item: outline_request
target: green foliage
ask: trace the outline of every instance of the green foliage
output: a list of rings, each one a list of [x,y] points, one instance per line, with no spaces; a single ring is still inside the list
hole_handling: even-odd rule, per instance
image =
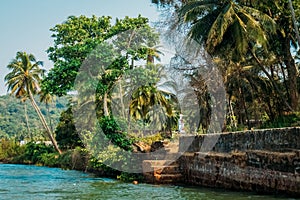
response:
[[[48,153],[46,152],[41,154],[38,158],[34,164],[35,164],[52,167],[59,167],[64,169],[68,169],[85,170],[87,164],[86,160],[86,156],[87,156],[84,150],[80,147],[76,147],[75,149],[64,152],[61,155],[56,152],[52,153]]]
[[[106,165],[102,162],[101,162],[97,159],[94,157],[93,157],[89,159],[89,161],[88,165],[89,169],[95,172],[95,173],[99,173],[103,175],[103,171],[105,176],[109,176],[117,174],[121,174],[118,171],[112,168],[107,165]]]
[[[56,135],[56,139],[59,146],[63,149],[72,149],[76,147],[77,146],[83,146],[83,144],[76,130],[73,117],[72,109],[71,105],[69,108],[61,113],[61,116],[59,120],[60,120],[57,126],[55,131]]]
[[[177,11],[179,20],[178,23],[192,23],[192,25],[189,29],[188,36],[192,39],[202,44],[205,44],[206,50],[213,55],[220,55],[224,57],[224,53],[227,56],[231,55],[231,60],[240,61],[244,60],[247,53],[251,48],[266,47],[268,41],[269,33],[274,33],[276,29],[274,21],[272,18],[260,11],[232,1],[211,1],[199,0],[197,1],[188,1],[181,6]],[[265,25],[267,22],[269,26]]]
[[[105,117],[102,117],[99,122],[100,124],[100,126],[107,138],[110,139],[113,144],[118,146],[123,149],[127,151],[132,149],[132,147],[131,146],[133,141],[131,139],[127,138],[127,135],[123,132],[121,131],[119,126],[116,122],[113,117],[109,116]]]
[[[134,173],[136,174],[125,172],[121,172],[121,173],[118,177],[117,175],[117,179],[118,179],[124,182],[131,182],[136,181],[140,182],[144,180],[144,176],[142,174],[138,174]]]
[[[45,154],[54,153],[55,151],[53,147],[51,146],[47,146],[46,144],[42,143],[41,143],[30,142],[26,144],[25,151],[23,155],[22,156],[23,161],[31,163],[38,163],[39,160],[41,160],[43,154]]]
[[[57,153],[44,153],[40,155],[38,160],[37,161],[36,160],[37,164],[42,164],[43,166],[54,167],[58,167],[62,164],[59,161],[59,154]]]
[[[185,1],[175,0],[173,1],[157,0],[151,2],[161,5],[167,5],[176,8],[169,10],[178,16],[178,20],[169,19],[174,22],[171,24],[172,30],[181,31],[184,25],[183,35],[188,39],[194,40],[200,44],[199,49],[204,47],[215,60],[223,60],[225,64],[221,67],[218,66],[222,74],[228,94],[228,101],[230,104],[229,115],[237,117],[230,120],[229,129],[234,130],[238,130],[246,126],[249,130],[252,121],[260,121],[265,112],[272,121],[287,112],[299,110],[299,90],[297,84],[296,85],[298,76],[295,56],[297,47],[296,33],[294,24],[291,16],[292,10],[289,6],[289,0],[279,1],[274,1],[270,0],[262,1],[249,1],[241,0],[235,1],[201,0]],[[299,20],[300,7],[299,0],[292,0],[296,16]],[[209,108],[199,115],[209,119]],[[278,124],[272,124],[275,126],[281,126],[286,123],[279,120]],[[209,120],[202,124],[204,128],[208,127]],[[200,107],[205,106],[205,102],[200,102]],[[204,83],[201,87],[205,87]]]
[[[149,145],[151,145],[153,143],[157,141],[162,141],[164,138],[162,134],[163,133],[158,133],[153,135],[142,137],[136,137],[136,134],[130,134],[133,139],[135,142],[138,141],[144,142]]]
[[[262,124],[261,128],[279,128],[288,127],[299,126],[300,124],[300,113],[293,113],[286,115],[282,115],[277,117],[273,120],[268,120]]]
[[[73,88],[73,85],[79,69],[82,63],[95,48],[105,40],[127,30],[145,26],[149,20],[140,16],[133,18],[126,17],[123,19],[117,19],[114,25],[111,23],[111,17],[107,16],[98,17],[94,16],[90,18],[83,16],[76,17],[71,15],[64,23],[56,25],[55,27],[51,29],[53,33],[52,37],[54,38],[54,46],[48,49],[49,59],[54,62],[54,67],[49,71],[48,75],[43,82],[43,89],[49,93],[59,95],[59,96],[64,95]],[[107,59],[106,51],[105,55],[97,55],[107,60],[101,62],[103,63],[110,62],[112,61]]]
[[[47,166],[52,167],[59,167],[65,169],[72,169],[85,170],[87,166],[88,162],[88,154],[86,150],[79,147],[74,148],[76,149],[66,151],[61,154],[55,151],[52,146],[48,146],[43,143],[35,144],[37,143],[31,142],[21,146],[13,140],[0,139],[0,161],[4,162],[22,164],[31,164]]]
[[[35,140],[39,140],[43,138],[41,129],[43,128],[39,119],[35,111],[31,106],[29,101],[23,102],[9,95],[0,96],[0,138],[9,138],[16,137],[18,140],[22,138],[29,139],[31,134],[32,134]],[[48,105],[49,113],[47,110],[47,106],[37,101],[38,105],[43,113],[46,113],[46,120],[51,118],[52,124],[52,128],[55,127],[59,120],[60,113],[65,109],[67,102],[66,98],[60,97],[62,98],[58,98]],[[28,122],[30,130],[30,133],[28,133],[26,122],[24,107],[25,103],[27,107]]]
[[[15,140],[11,139],[10,140],[2,138],[0,141],[0,161],[7,161],[11,160],[15,157],[23,153],[24,153],[25,150],[24,146],[20,146]]]
[[[13,95],[18,98],[25,100],[29,97],[31,100],[31,94],[37,93],[39,89],[39,84],[43,75],[44,75],[45,70],[40,67],[44,64],[40,61],[37,61],[35,57],[31,54],[27,54],[26,52],[17,52],[16,56],[6,67],[11,71],[4,77],[6,84],[7,88],[11,95]]]

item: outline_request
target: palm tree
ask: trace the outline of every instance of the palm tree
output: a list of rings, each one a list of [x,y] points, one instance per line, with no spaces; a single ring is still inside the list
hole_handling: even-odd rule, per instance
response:
[[[267,0],[262,2],[251,1],[251,6],[268,14],[273,17],[277,25],[279,30],[272,40],[271,47],[273,52],[275,52],[278,64],[283,65],[286,70],[287,74],[287,79],[283,81],[289,85],[286,88],[287,96],[288,94],[291,110],[296,111],[298,108],[298,102],[299,96],[298,92],[297,79],[299,73],[297,67],[295,63],[295,59],[291,52],[292,49],[296,49],[300,46],[299,29],[297,25],[295,17],[295,13],[299,13],[299,0],[294,0],[295,11],[291,0],[287,1],[281,1],[277,0],[275,1],[271,0]]]
[[[53,96],[49,93],[42,90],[39,93],[40,98],[40,102],[41,102],[45,103],[47,110],[47,114],[50,126],[51,132],[53,132],[52,122],[50,114],[50,110],[49,109],[50,105],[53,101],[54,100],[54,96]]]
[[[193,0],[191,1],[187,1],[178,11],[178,24],[190,24],[188,35],[189,38],[198,42],[201,44],[205,44],[207,51],[211,54],[221,54],[225,52],[228,57],[229,53],[234,60],[240,61],[244,59],[247,52],[256,48],[267,47],[268,41],[268,32],[273,33],[276,31],[275,23],[271,17],[253,8],[241,5],[238,4],[231,0]]]
[[[39,67],[42,65],[42,61],[36,61],[35,57],[31,54],[27,54],[26,52],[17,52],[16,58],[11,61],[7,67],[11,72],[6,75],[5,78],[6,84],[11,95],[17,96],[15,97],[20,98],[28,97],[33,107],[37,113],[40,119],[42,124],[45,129],[48,136],[56,150],[61,154],[61,150],[60,150],[54,137],[53,136],[51,131],[33,96],[35,94],[40,90],[39,84],[41,80],[41,76],[45,71]]]
[[[27,98],[25,97],[21,99],[21,101],[24,105],[24,112],[25,116],[26,124],[28,135],[29,135],[31,140],[33,140],[33,136],[30,130],[29,122],[28,118],[27,107],[26,100]]]
[[[157,105],[160,105],[163,110],[164,108],[163,112],[167,118],[173,114],[171,103],[167,98],[168,94],[162,91],[158,90],[155,86],[147,85],[146,86],[142,86],[137,89],[132,95],[131,101],[129,107],[129,115],[135,119],[136,120],[142,120],[144,124],[150,121],[151,116],[154,121],[154,115],[152,116],[149,115],[152,108]]]
[[[146,50],[147,52],[146,51],[147,56],[146,60],[147,64],[154,64],[154,60],[156,59],[157,61],[161,61],[160,56],[160,55],[164,55],[163,54],[159,49],[158,50],[159,46],[153,46],[145,48],[148,50]]]

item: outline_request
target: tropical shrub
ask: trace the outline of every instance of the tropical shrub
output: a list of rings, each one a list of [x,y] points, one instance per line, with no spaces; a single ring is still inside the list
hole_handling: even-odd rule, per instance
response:
[[[109,116],[105,116],[107,117],[102,117],[100,120],[100,126],[102,130],[108,139],[110,139],[113,144],[118,146],[123,149],[127,151],[130,150],[132,150],[132,145],[133,141],[127,137],[127,135],[123,132],[121,130],[119,126],[116,122],[113,117]]]
[[[23,155],[22,154],[22,158],[24,162],[33,163],[39,163],[37,162],[41,160],[43,154],[47,154],[54,153],[55,151],[53,147],[54,146],[47,146],[46,144],[42,143],[28,142],[25,147],[25,151]]]
[[[25,148],[24,146],[20,146],[18,143],[11,139],[12,140],[5,139],[1,139],[0,142],[0,161],[7,161],[11,160],[15,157],[22,154],[24,152]]]

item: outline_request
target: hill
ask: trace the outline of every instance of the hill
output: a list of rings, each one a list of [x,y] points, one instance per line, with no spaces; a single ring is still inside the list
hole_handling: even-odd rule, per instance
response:
[[[42,137],[43,133],[43,128],[37,114],[31,105],[30,101],[28,100],[24,103],[14,97],[9,95],[0,96],[0,138],[6,137],[10,138],[15,137],[18,139],[23,137],[28,138],[32,135],[33,137],[38,138]],[[37,102],[49,125],[54,130],[59,120],[60,114],[62,111],[66,109],[68,101],[66,98],[57,98],[51,103],[47,106],[43,103],[40,103],[38,97]],[[28,122],[29,127],[29,131],[28,131],[25,114],[25,110],[27,110]]]

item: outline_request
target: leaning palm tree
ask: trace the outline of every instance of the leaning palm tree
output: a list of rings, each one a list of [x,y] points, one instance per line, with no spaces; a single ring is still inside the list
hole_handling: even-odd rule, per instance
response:
[[[23,97],[22,99],[21,97],[21,103],[23,103],[24,107],[24,111],[26,124],[28,135],[29,135],[31,140],[33,140],[33,136],[31,131],[30,130],[29,122],[28,117],[27,109],[27,105],[26,103],[27,97]]]
[[[56,98],[49,93],[45,91],[41,90],[39,93],[40,97],[40,102],[41,102],[45,103],[47,110],[47,114],[50,126],[51,132],[53,132],[52,122],[50,114],[50,105],[54,100]]]
[[[40,119],[42,124],[46,131],[47,135],[51,141],[55,149],[61,154],[61,151],[58,146],[56,141],[49,127],[34,98],[34,94],[36,94],[40,89],[39,84],[41,80],[41,76],[45,71],[39,67],[43,64],[41,61],[36,61],[35,57],[31,54],[27,54],[26,52],[17,52],[16,58],[11,61],[7,67],[11,72],[6,75],[5,78],[6,84],[11,95],[17,96],[15,97],[20,98],[28,97],[33,107],[37,113]]]

